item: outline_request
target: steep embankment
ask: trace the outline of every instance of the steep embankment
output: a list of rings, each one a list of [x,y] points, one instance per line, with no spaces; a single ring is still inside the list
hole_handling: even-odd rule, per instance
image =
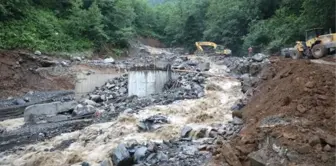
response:
[[[307,60],[295,60],[272,58],[272,65],[262,71],[262,80],[260,85],[254,89],[254,95],[251,100],[243,110],[243,118],[245,122],[245,126],[242,130],[239,137],[231,143],[236,155],[248,165],[254,165],[258,164],[263,165],[267,163],[271,165],[334,165],[335,161],[335,157],[334,153],[336,140],[335,117],[335,66],[315,63]],[[223,150],[221,159],[228,157],[222,146],[218,149]]]

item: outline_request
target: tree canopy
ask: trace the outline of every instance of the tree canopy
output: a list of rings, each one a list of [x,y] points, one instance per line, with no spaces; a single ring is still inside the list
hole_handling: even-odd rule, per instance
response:
[[[319,27],[327,29],[331,28],[335,33],[335,1],[331,0],[64,0],[60,1],[56,0],[7,0],[0,2],[0,48],[10,49],[19,48],[37,49],[49,51],[72,51],[88,49],[100,49],[105,45],[112,45],[120,48],[127,47],[128,40],[137,36],[154,37],[164,42],[169,46],[183,46],[193,51],[195,42],[203,40],[216,42],[232,49],[235,55],[244,55],[248,47],[252,46],[265,51],[274,52],[286,45],[293,45],[296,40],[304,40],[304,30]]]

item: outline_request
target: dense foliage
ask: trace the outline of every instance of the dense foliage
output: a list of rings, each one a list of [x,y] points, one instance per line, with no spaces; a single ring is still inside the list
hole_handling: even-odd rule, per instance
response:
[[[200,40],[208,40],[225,45],[233,50],[236,55],[238,54],[242,55],[247,52],[247,48],[251,46],[259,51],[263,50],[273,52],[278,51],[281,47],[294,44],[296,40],[304,40],[305,30],[320,27],[327,29],[331,28],[335,33],[335,1],[325,0],[201,0],[171,0],[158,6],[161,15],[164,19],[166,23],[164,27],[165,38],[169,43],[183,45],[188,47],[192,47],[193,42]]]
[[[183,46],[192,51],[194,47],[194,42],[203,40],[212,41],[226,46],[232,49],[236,55],[243,55],[250,46],[260,50],[275,52],[285,45],[292,45],[297,40],[304,40],[304,34],[306,29],[318,27],[335,30],[335,1],[331,0],[61,0],[8,0],[0,2],[0,48],[25,48],[45,50],[67,51],[89,49],[93,48],[98,49],[111,46],[117,48],[126,47],[129,40],[137,36],[147,36],[159,39],[169,46]]]
[[[49,51],[75,51],[95,48],[100,49],[107,45],[117,48],[121,48],[127,46],[127,41],[136,35],[147,36],[159,36],[155,34],[156,15],[153,14],[154,10],[148,3],[147,0],[51,0],[7,0],[5,1],[0,1],[0,48],[10,49],[15,48],[25,48]]]

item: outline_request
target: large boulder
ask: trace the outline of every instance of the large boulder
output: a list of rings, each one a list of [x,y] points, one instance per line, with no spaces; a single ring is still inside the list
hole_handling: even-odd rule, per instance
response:
[[[128,166],[134,164],[133,158],[131,156],[129,152],[124,144],[120,144],[114,149],[113,150],[111,154],[112,161],[114,166]]]
[[[75,108],[73,112],[72,113],[73,116],[84,116],[93,115],[96,111],[95,107],[94,107],[91,105],[85,105],[85,106],[81,104],[78,104]]]
[[[254,54],[256,55],[252,56],[252,60],[258,62],[262,62],[265,58],[266,60],[267,56],[261,53],[257,53],[259,54]]]
[[[108,58],[104,59],[104,63],[114,63],[116,61],[114,59],[110,57],[111,58]]]

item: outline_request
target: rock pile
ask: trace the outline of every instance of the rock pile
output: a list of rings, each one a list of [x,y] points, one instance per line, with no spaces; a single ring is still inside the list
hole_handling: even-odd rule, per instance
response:
[[[264,68],[271,63],[270,62],[268,58],[269,57],[263,54],[259,53],[251,57],[225,57],[217,56],[211,57],[212,61],[213,61],[220,65],[224,65],[228,67],[228,72],[230,72],[234,77],[238,78],[241,82],[242,88],[242,92],[245,93],[245,99],[242,100],[237,102],[231,109],[236,111],[241,109],[247,103],[249,98],[253,95],[254,90],[253,89],[259,84],[261,77],[262,79],[262,74],[261,72],[263,68]]]
[[[181,138],[179,138],[167,141],[163,141],[163,143],[155,143],[151,142],[146,144],[139,144],[137,143],[129,145],[120,144],[109,154],[114,165],[138,165],[136,166],[155,165],[173,166],[182,165],[189,165],[191,166],[206,165],[211,156],[209,152],[213,152],[215,146],[219,140],[227,140],[235,136],[240,131],[243,122],[242,119],[234,118],[234,120],[225,125],[221,124],[215,124],[211,127],[193,129],[193,127],[185,126],[181,131]],[[151,124],[155,122],[162,123],[168,122],[164,116],[156,115],[148,118],[143,122],[151,122]],[[143,125],[140,129],[144,129]]]
[[[155,130],[161,127],[161,124],[169,123],[168,119],[167,118],[167,117],[160,115],[155,115],[150,117],[149,117],[143,120],[138,123],[138,127],[140,131],[148,131]]]
[[[241,129],[243,125],[243,120],[235,116],[233,120],[226,124],[214,124],[210,127],[199,128],[195,129],[189,126],[185,126],[181,131],[181,138],[184,140],[194,140],[206,138],[216,138],[221,137],[225,140],[227,140],[235,136]]]
[[[83,99],[74,111],[77,114],[94,114],[99,111],[97,115],[106,120],[117,116],[121,112],[125,111],[129,113],[134,113],[140,109],[154,104],[163,105],[172,103],[173,101],[187,99],[194,99],[199,98],[204,96],[204,84],[206,77],[200,73],[177,73],[180,75],[177,79],[168,81],[165,86],[162,93],[154,94],[144,97],[132,96],[128,96],[128,76],[124,75],[122,76],[111,80],[101,87],[96,88],[93,92],[89,94],[87,98]]]
[[[186,141],[172,140],[170,141],[165,141],[162,143],[150,143],[146,145],[142,145],[136,144],[127,146],[123,144],[118,145],[111,153],[111,158],[114,165],[122,166],[131,165],[143,166],[148,165],[174,166],[183,165],[194,166],[198,166],[205,165],[210,158],[210,154],[207,152],[203,152],[198,149],[199,145]]]
[[[230,70],[232,74],[241,75],[248,73],[249,74],[252,76],[257,76],[260,72],[262,68],[269,64],[269,61],[267,56],[263,54],[259,53],[260,54],[257,54],[252,57],[226,57],[216,56],[212,57],[212,61],[216,62],[218,64],[226,65]]]

